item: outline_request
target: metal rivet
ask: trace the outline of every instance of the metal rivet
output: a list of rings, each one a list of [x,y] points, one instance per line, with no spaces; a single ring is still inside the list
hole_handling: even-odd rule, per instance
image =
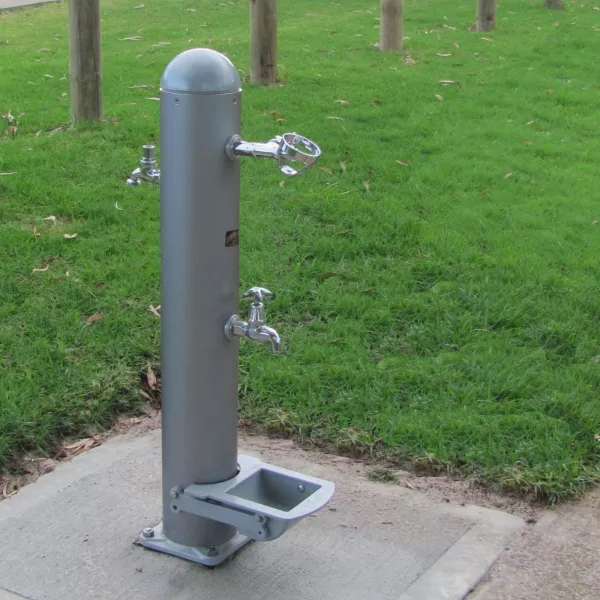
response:
[[[180,495],[182,491],[182,489],[178,487],[175,487],[170,490],[169,494],[171,499],[177,499]]]
[[[297,490],[298,488],[298,492],[303,493],[305,492],[305,487],[301,484],[299,484]]]
[[[209,556],[217,556],[219,553],[218,548],[215,546],[207,546],[206,549],[206,555]]]
[[[175,103],[176,105],[179,104],[179,99],[177,98],[175,98]]]
[[[151,528],[144,528],[142,534],[144,538],[150,538],[154,537],[154,530]]]
[[[261,515],[258,515],[257,518],[257,522],[259,523],[263,523],[265,521],[265,517]]]

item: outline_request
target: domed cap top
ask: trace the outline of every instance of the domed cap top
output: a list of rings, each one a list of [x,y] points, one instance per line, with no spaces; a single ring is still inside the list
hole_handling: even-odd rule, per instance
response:
[[[197,48],[184,51],[173,59],[166,68],[161,79],[161,88],[165,90],[191,93],[208,94],[218,94],[239,92],[241,88],[238,72],[230,60],[222,54],[210,49]]]

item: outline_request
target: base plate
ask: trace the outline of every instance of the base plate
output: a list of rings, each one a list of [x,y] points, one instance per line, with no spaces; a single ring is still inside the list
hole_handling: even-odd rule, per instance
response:
[[[162,522],[152,529],[153,535],[148,537],[142,533],[138,539],[138,543],[147,548],[160,552],[168,554],[209,567],[213,567],[219,565],[231,556],[247,543],[251,541],[250,538],[238,533],[230,540],[219,546],[214,546],[209,548],[204,546],[187,546],[173,542],[166,537],[163,532]]]

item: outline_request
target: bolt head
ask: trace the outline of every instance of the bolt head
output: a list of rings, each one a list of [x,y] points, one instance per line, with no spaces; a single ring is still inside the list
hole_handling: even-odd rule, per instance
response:
[[[298,492],[303,493],[305,492],[305,488],[304,485],[300,484],[299,483],[298,488],[297,486]]]
[[[219,551],[217,547],[215,546],[207,546],[206,548],[206,552],[207,556],[209,556],[213,557],[218,555],[219,553]]]
[[[169,493],[171,499],[175,499],[179,498],[181,492],[181,488],[175,487],[171,489]]]
[[[151,528],[144,528],[142,532],[143,537],[146,538],[150,538],[154,537],[154,530]]]

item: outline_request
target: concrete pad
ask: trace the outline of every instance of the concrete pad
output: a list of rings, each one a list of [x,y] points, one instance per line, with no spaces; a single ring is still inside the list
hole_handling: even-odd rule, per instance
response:
[[[302,451],[283,457],[262,448],[262,458],[277,465],[335,481],[337,488],[333,503],[277,540],[246,546],[234,559],[213,570],[144,549],[134,543],[141,529],[160,521],[160,433],[156,431],[137,437],[117,437],[61,466],[0,504],[0,530],[2,534],[2,557],[0,561],[0,588],[33,600],[77,600],[86,599],[127,600],[264,600],[306,600],[318,597],[328,600],[461,600],[476,586],[503,550],[508,540],[525,526],[520,518],[488,509],[435,503],[420,493],[396,486],[374,483],[340,468],[335,457],[325,461]]]
[[[0,0],[0,12],[7,10],[22,8],[29,8],[37,6],[42,4],[62,2],[62,0]]]

